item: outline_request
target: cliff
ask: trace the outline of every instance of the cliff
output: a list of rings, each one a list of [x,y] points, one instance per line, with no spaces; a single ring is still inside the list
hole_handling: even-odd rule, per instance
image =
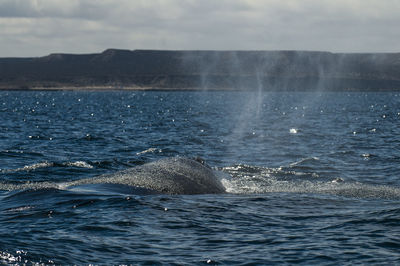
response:
[[[95,54],[51,54],[47,56],[34,58],[0,58],[0,88],[5,89],[53,88],[74,87],[99,87],[122,88],[127,87],[163,89],[171,88],[176,89],[196,88],[215,89],[249,89],[282,90],[383,90],[400,89],[400,53],[371,53],[367,54],[296,51],[192,51],[126,50],[108,49],[101,53]]]

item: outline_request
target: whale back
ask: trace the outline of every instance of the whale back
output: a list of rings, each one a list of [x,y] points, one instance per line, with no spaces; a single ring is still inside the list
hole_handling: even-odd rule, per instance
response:
[[[119,184],[148,189],[164,194],[205,194],[224,193],[225,189],[212,169],[207,166],[198,160],[187,158],[177,157],[163,159],[136,167],[118,172],[114,174],[100,177],[98,182],[105,183]]]

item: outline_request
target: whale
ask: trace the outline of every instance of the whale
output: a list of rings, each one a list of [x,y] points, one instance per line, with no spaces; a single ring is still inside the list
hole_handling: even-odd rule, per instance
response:
[[[189,195],[200,194],[210,194],[225,193],[226,191],[219,178],[216,171],[211,168],[200,158],[172,157],[162,159],[124,170],[111,174],[102,175],[94,178],[81,180],[69,183],[67,187],[77,190],[83,190],[89,187],[93,189],[94,184],[96,190],[119,190],[120,192],[136,194],[165,194],[178,195],[185,194]]]

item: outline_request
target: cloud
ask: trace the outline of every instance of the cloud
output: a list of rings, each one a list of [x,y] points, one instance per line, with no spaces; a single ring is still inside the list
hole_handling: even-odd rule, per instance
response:
[[[60,17],[58,16],[68,17],[76,11],[77,5],[80,2],[73,0],[69,1],[53,0],[55,1],[45,0],[3,0],[0,4],[0,17],[19,17],[23,18],[34,17]]]
[[[325,50],[337,52],[356,52],[397,51],[400,38],[397,28],[400,23],[400,0],[339,0],[335,1],[321,0],[217,0],[134,0],[1,0],[0,5],[0,56],[14,56],[43,55],[53,52],[98,52],[110,47],[132,49],[205,49],[234,50],[280,50],[285,49],[308,50]]]

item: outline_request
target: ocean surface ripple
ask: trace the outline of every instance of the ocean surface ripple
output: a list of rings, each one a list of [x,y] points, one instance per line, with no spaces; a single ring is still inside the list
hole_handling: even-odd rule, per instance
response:
[[[400,94],[393,92],[381,93],[291,92],[155,91],[118,91],[96,92],[61,91],[0,91],[0,263],[13,265],[28,264],[212,264],[301,264],[305,265],[378,264],[400,264],[400,149]],[[204,158],[217,174],[228,193],[212,195],[138,195],[115,184],[100,184],[98,177],[164,158],[177,156]]]

